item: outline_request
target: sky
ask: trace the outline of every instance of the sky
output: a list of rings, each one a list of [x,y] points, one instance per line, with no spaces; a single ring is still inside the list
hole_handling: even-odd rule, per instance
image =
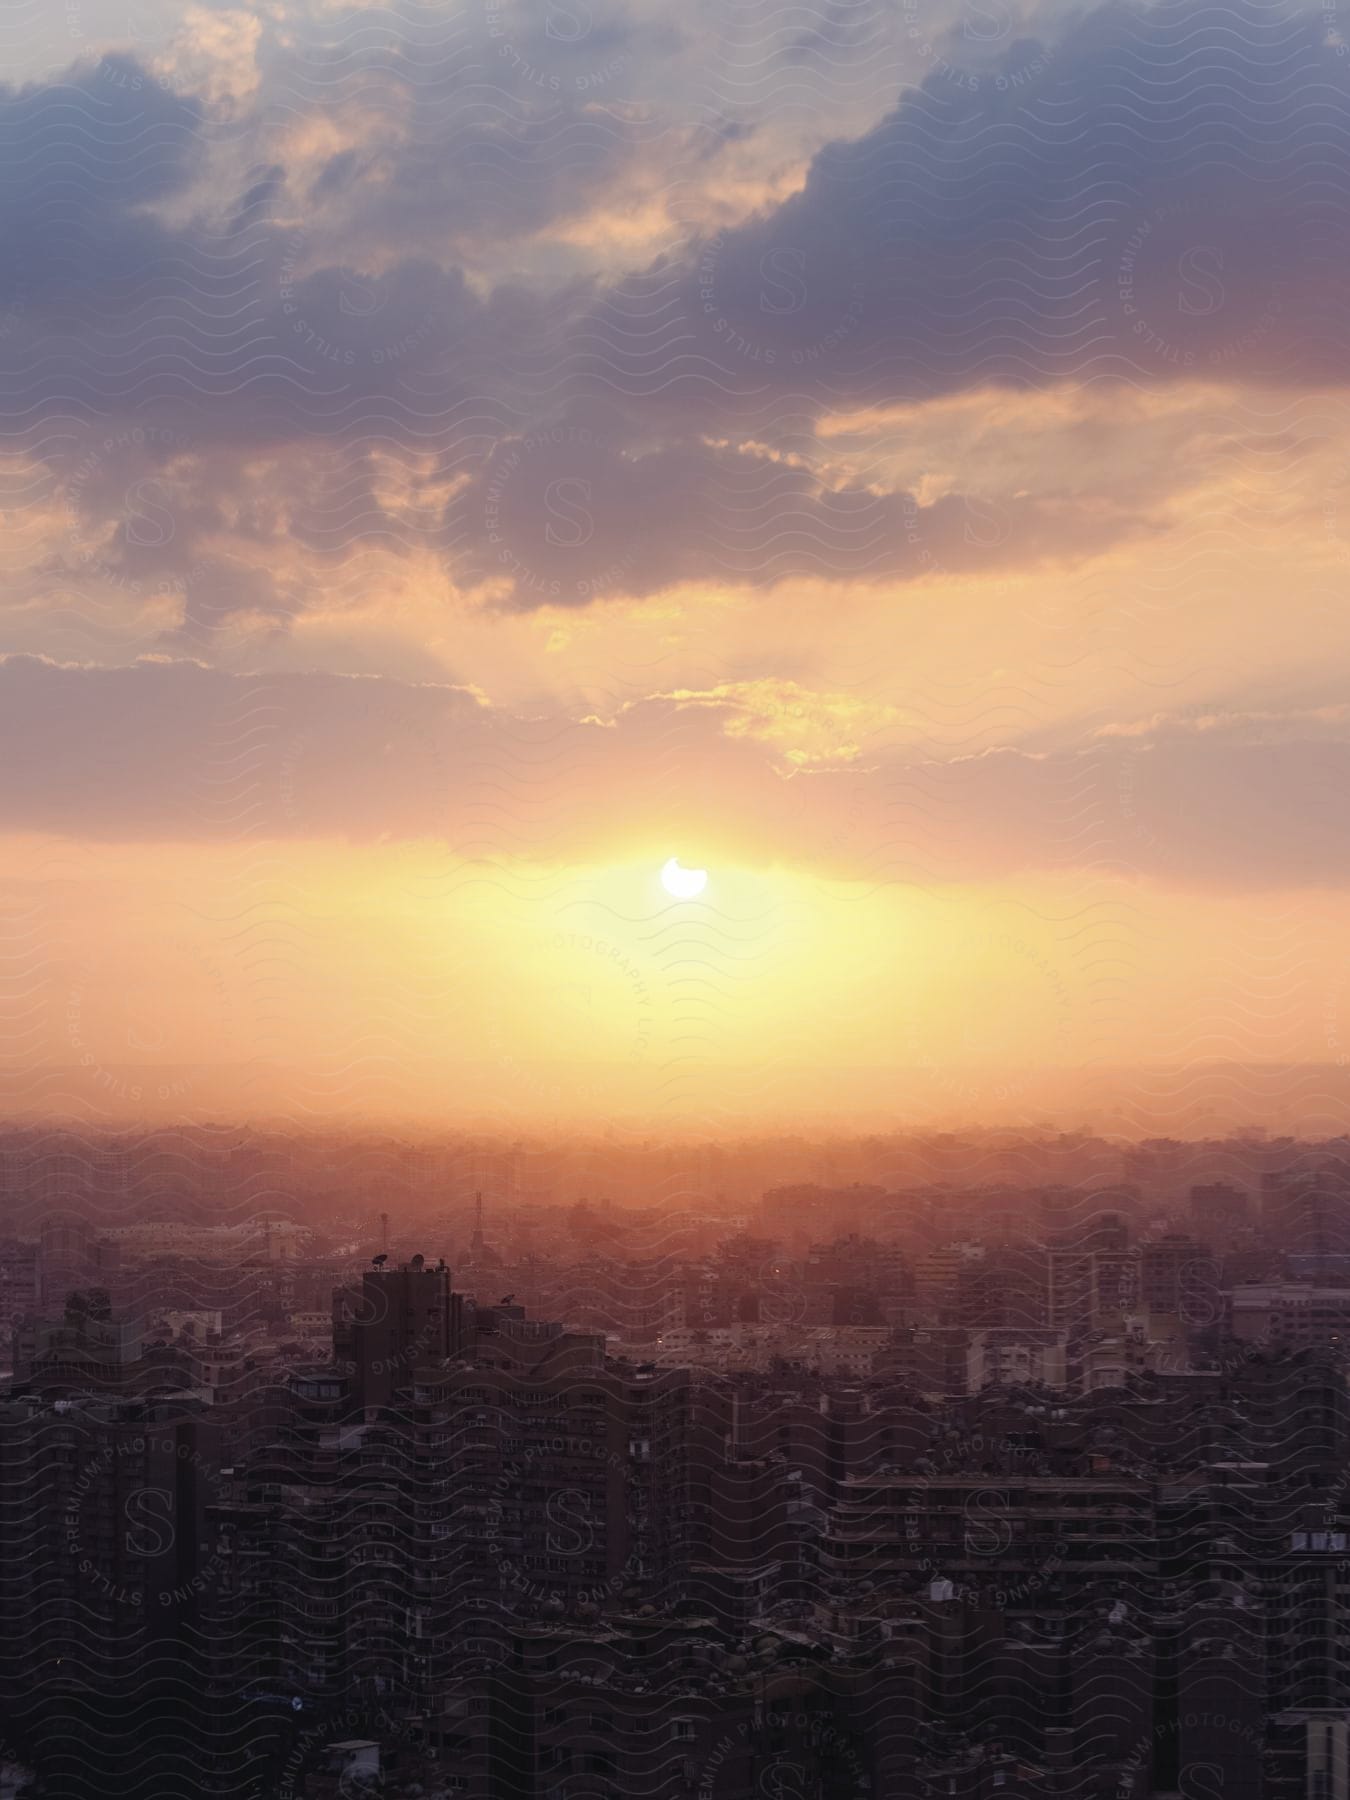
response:
[[[313,0],[230,6],[146,0],[32,0],[0,22],[0,511],[0,1108],[102,1121],[276,1115],[723,1132],[772,1124],[1039,1123],[1188,1131],[1232,1121],[1338,1128],[1347,1094],[1350,463],[1350,43],[1338,3],[1034,5],[1034,0],[469,1],[360,9]],[[662,884],[670,862],[708,877],[691,899]]]

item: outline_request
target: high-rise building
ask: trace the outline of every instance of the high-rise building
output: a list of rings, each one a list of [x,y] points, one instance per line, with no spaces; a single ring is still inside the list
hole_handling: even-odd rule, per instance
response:
[[[359,1293],[341,1289],[334,1297],[334,1339],[336,1356],[353,1367],[355,1401],[361,1409],[389,1405],[400,1391],[414,1387],[418,1370],[438,1368],[460,1349],[464,1330],[463,1299],[452,1290],[450,1270],[443,1260],[428,1268],[423,1257],[416,1256],[399,1268],[375,1267],[364,1272]]]

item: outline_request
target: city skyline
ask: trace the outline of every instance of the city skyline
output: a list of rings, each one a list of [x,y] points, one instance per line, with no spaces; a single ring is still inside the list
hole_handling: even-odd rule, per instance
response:
[[[222,1800],[566,1800],[569,1794],[848,1800],[942,1790],[981,1800],[1156,1800],[1210,1788],[1252,1800],[1344,1800],[1350,1179],[1346,1137],[1320,1142],[1249,1133],[1197,1143],[934,1133],[829,1146],[777,1134],[757,1145],[540,1145],[185,1128],[108,1134],[0,1127],[0,1343],[0,1592],[9,1626],[0,1656],[0,1782],[19,1800],[217,1795]]]

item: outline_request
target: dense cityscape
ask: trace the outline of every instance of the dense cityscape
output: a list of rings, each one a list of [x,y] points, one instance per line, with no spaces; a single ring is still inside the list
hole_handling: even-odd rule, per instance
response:
[[[0,1401],[0,1697],[6,1794],[42,1797],[577,1796],[925,1796],[1343,1800],[1347,1783],[1350,1406],[1350,1142],[1265,1137],[1113,1144],[1084,1134],[980,1134],[719,1147],[290,1137],[247,1129],[85,1136],[49,1127],[5,1134],[0,1319],[13,1356]]]

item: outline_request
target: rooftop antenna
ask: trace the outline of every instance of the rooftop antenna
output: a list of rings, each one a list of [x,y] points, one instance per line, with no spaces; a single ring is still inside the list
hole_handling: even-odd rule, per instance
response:
[[[389,1214],[383,1211],[380,1215],[381,1225],[381,1249],[387,1256],[389,1247]]]
[[[483,1201],[481,1189],[475,1192],[475,1226],[471,1241],[474,1252],[480,1252],[483,1247],[483,1233],[482,1229],[483,1215]]]

